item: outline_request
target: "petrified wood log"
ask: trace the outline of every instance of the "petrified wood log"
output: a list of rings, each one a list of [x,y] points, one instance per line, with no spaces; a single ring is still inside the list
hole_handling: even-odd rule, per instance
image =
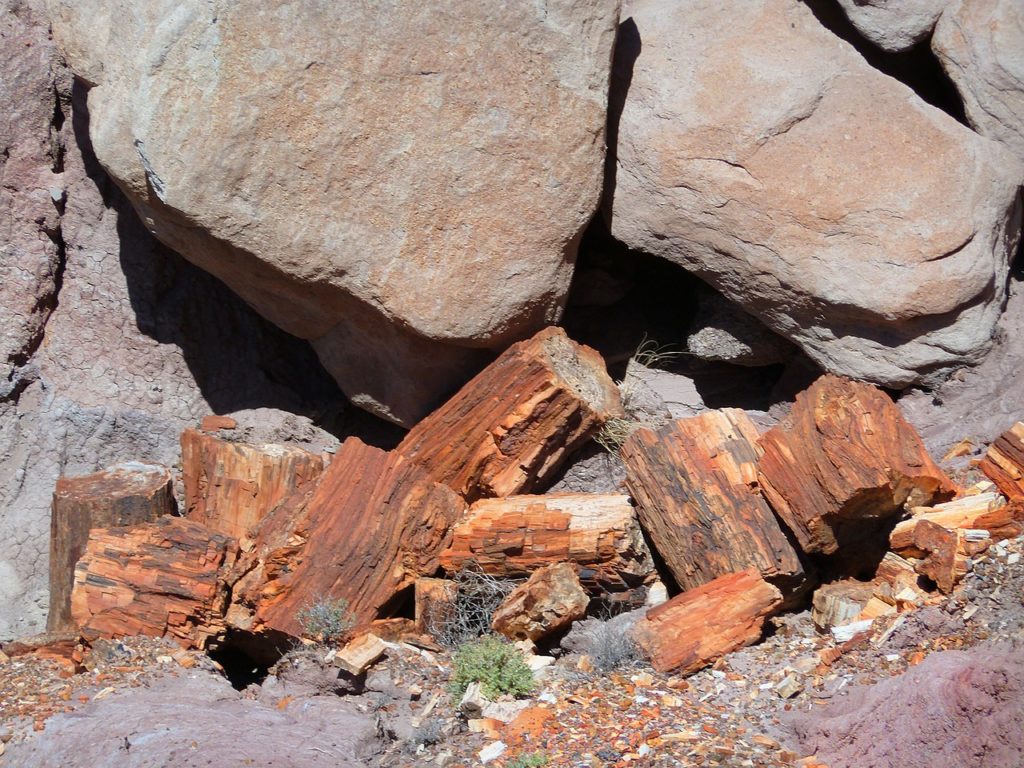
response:
[[[448,545],[452,526],[465,510],[464,501],[447,486],[433,482],[422,467],[393,452],[389,453],[350,437],[342,446],[314,489],[292,495],[267,516],[256,531],[254,545],[233,574],[234,592],[230,622],[236,627],[257,631],[274,630],[298,637],[303,632],[298,617],[301,610],[322,598],[345,599],[355,621],[364,624],[388,612],[397,593],[413,584],[416,577],[436,572],[440,552]]]
[[[759,454],[757,428],[745,413],[737,409],[724,409],[673,422],[659,430],[639,429],[625,441],[620,452],[627,469],[627,486],[636,502],[642,525],[680,587],[685,591],[727,574],[753,567],[785,593],[791,593],[805,581],[804,572],[797,554],[759,491],[757,464]]]
[[[547,328],[528,340],[512,346],[440,408],[412,428],[396,451],[425,468],[432,479],[449,486],[468,500],[527,492],[551,478],[564,459],[610,418],[623,415],[617,387],[606,372],[603,360],[596,351],[571,341],[560,328]]]
[[[681,594],[649,611],[634,627],[632,635],[657,671],[688,673],[696,671],[729,652],[760,640],[765,619],[783,603],[779,590],[761,578],[756,568],[740,572],[722,576],[697,588]]]
[[[47,627],[50,633],[73,629],[70,601],[76,563],[85,551],[90,529],[100,527],[127,526],[155,520],[164,515],[176,513],[171,473],[165,467],[130,462],[85,476],[59,478],[53,495],[50,537],[50,601]]]
[[[854,542],[874,530],[878,519],[887,518],[913,506],[921,506],[951,498],[956,488],[928,455],[920,439],[888,396],[876,387],[825,374],[807,390],[799,394],[789,416],[761,438],[760,481],[769,503],[793,532],[804,552],[832,554],[844,543]]]
[[[1002,493],[1012,500],[1024,500],[1024,423],[1018,422],[995,440],[979,463],[979,467],[996,485]]]
[[[933,580],[941,592],[948,595],[968,570],[968,559],[963,551],[962,535],[960,531],[948,529],[927,520],[918,523],[914,529],[913,546],[927,554],[916,566],[917,572]]]
[[[139,634],[170,637],[185,647],[203,648],[224,632],[228,594],[221,576],[233,563],[238,551],[235,541],[192,521],[175,517],[164,517],[156,521],[128,528],[93,529],[85,553],[77,564],[71,602],[73,619],[86,638],[127,636]]]
[[[569,563],[556,563],[542,568],[533,573],[525,583],[515,588],[496,609],[491,624],[493,630],[514,640],[528,639],[534,642],[553,633],[566,629],[574,621],[583,617],[586,613],[589,602],[588,596],[581,585],[574,566]]]
[[[454,529],[451,546],[440,556],[441,565],[451,574],[472,562],[483,572],[502,578],[525,578],[540,567],[567,560],[577,566],[580,579],[592,594],[623,591],[637,587],[656,578],[656,573],[651,554],[644,540],[636,514],[627,496],[618,494],[553,494],[540,496],[524,495],[477,501]]]
[[[917,507],[911,510],[912,517],[897,524],[890,535],[890,546],[893,551],[911,557],[924,556],[913,546],[914,530],[921,521],[928,521],[949,529],[967,529],[987,531],[992,541],[1015,537],[1024,529],[1024,506],[1020,502],[1007,504],[1003,496],[997,493],[983,493],[928,507]]]
[[[185,516],[203,524],[215,531],[241,539],[272,509],[288,495],[315,481],[323,470],[323,460],[319,456],[298,448],[273,444],[253,445],[225,440],[190,428],[181,434],[182,470],[185,492]]]

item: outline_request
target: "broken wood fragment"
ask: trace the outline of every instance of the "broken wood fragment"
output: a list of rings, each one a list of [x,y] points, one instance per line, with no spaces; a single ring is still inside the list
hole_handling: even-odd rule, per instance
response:
[[[927,554],[916,566],[917,572],[931,579],[935,582],[941,592],[948,595],[968,571],[967,557],[963,553],[961,541],[962,535],[958,530],[951,530],[932,522],[926,520],[918,523],[914,529],[913,546]]]
[[[657,431],[639,429],[623,444],[620,454],[627,468],[627,486],[637,503],[639,517],[657,552],[662,556],[680,588],[687,591],[721,576],[755,566],[764,578],[789,595],[797,591],[806,580],[801,561],[760,492],[758,480],[758,429],[743,410],[721,409],[674,422]]]
[[[256,445],[222,439],[190,428],[181,434],[182,472],[185,490],[185,516],[228,536],[242,538],[285,497],[315,482],[323,470],[323,461],[321,457],[299,448],[272,444]]]
[[[952,530],[985,530],[992,541],[1015,537],[1024,530],[1024,504],[1016,503],[1007,504],[1002,494],[989,492],[965,497],[930,507],[916,507],[911,510],[912,516],[898,523],[890,534],[890,546],[893,551],[913,557],[924,556],[913,544],[914,531],[919,522],[926,520]]]
[[[540,568],[523,584],[515,588],[496,609],[491,624],[493,630],[513,640],[538,640],[568,628],[572,622],[585,617],[590,598],[581,585],[574,566],[569,563],[558,563]]]
[[[237,426],[237,421],[233,418],[228,416],[211,414],[202,417],[200,424],[200,429],[204,432],[214,432],[222,430],[234,430]]]
[[[370,666],[383,656],[387,648],[386,642],[371,632],[365,632],[358,635],[347,643],[334,657],[334,664],[352,676],[358,676],[364,674]]]
[[[754,568],[723,576],[682,594],[651,610],[634,627],[633,636],[656,670],[663,672],[690,673],[698,670],[726,654],[761,639],[765,620],[782,605],[783,600],[780,591],[763,579]]]
[[[422,577],[415,580],[414,589],[414,606],[416,626],[419,631],[433,634],[449,620],[452,614],[454,602],[458,595],[458,585],[452,580],[428,577]]]
[[[85,551],[91,529],[99,527],[127,526],[155,520],[164,515],[175,514],[177,510],[170,471],[161,466],[129,462],[90,475],[59,478],[53,495],[50,534],[50,600],[47,628],[50,632],[70,631],[74,626],[71,614],[71,598],[75,565]]]
[[[791,530],[805,553],[833,554],[843,546],[873,536],[880,521],[913,506],[923,506],[951,498],[957,488],[928,455],[920,438],[889,397],[876,387],[825,374],[797,397],[789,416],[759,439],[763,452],[759,465],[761,485],[771,506]]]
[[[979,469],[994,482],[1000,491],[1011,501],[1024,501],[1024,422],[1016,422],[993,442],[978,465]]]
[[[630,590],[657,578],[654,563],[628,496],[617,494],[552,494],[539,496],[523,495],[477,501],[454,529],[451,545],[440,557],[441,566],[449,573],[455,573],[471,564],[482,572],[504,579],[526,578],[540,567],[566,561],[576,565],[581,582],[592,595]]]
[[[396,451],[408,459],[423,466],[433,480],[447,485],[470,501],[485,497],[499,497],[528,492],[551,479],[565,458],[600,428],[607,419],[623,415],[618,389],[606,371],[603,359],[596,351],[571,341],[559,327],[545,329],[530,339],[513,345],[447,402],[411,429]]]
[[[171,638],[183,646],[201,649],[224,633],[228,595],[222,577],[237,555],[237,542],[190,520],[167,516],[156,521],[127,528],[93,529],[86,550],[76,568],[71,603],[73,619],[87,639],[145,635]]]

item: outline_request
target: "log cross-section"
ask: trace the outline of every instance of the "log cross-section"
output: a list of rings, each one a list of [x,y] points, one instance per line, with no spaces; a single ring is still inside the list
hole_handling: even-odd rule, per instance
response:
[[[547,328],[528,340],[513,345],[441,407],[412,428],[396,451],[406,458],[423,466],[433,480],[447,485],[470,501],[486,497],[499,497],[528,492],[552,478],[564,459],[603,425],[607,419],[623,415],[618,391],[597,351],[571,341],[560,328]]]
[[[957,488],[928,455],[921,440],[889,397],[876,387],[826,374],[798,396],[788,417],[761,437],[760,481],[768,502],[792,531],[805,553],[833,554],[843,545],[875,534],[881,519],[892,517],[905,509],[951,498]]]
[[[798,556],[760,492],[757,471],[759,431],[742,410],[721,409],[671,423],[656,432],[648,429],[636,430],[624,444],[620,452],[627,469],[627,486],[637,504],[639,517],[656,551],[661,555],[679,586],[686,591],[721,576],[753,567],[785,593],[792,593],[805,582],[804,572]]]

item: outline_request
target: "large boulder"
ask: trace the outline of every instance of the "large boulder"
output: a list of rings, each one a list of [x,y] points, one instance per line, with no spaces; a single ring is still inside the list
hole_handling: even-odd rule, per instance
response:
[[[618,48],[617,79],[629,84],[618,129],[617,166],[611,194],[612,233],[629,246],[671,260],[697,274],[779,334],[794,342],[825,370],[895,388],[930,379],[960,364],[978,362],[988,347],[1004,299],[1008,262],[1020,231],[1019,169],[1010,154],[919,99],[910,89],[869,66],[854,49],[824,28],[802,2],[787,0],[733,4],[631,0],[622,13],[636,25]]]
[[[894,52],[906,50],[925,39],[933,30],[937,21],[950,0],[850,0],[837,0],[840,6],[860,34],[884,50]]]
[[[0,221],[13,223],[0,234],[0,296],[0,325],[9,331],[14,316],[32,321],[4,340],[20,338],[15,356],[2,358],[10,367],[0,375],[0,392],[0,641],[44,630],[46,618],[50,505],[58,476],[88,473],[128,459],[171,465],[179,461],[179,433],[205,413],[244,410],[264,423],[285,422],[280,437],[307,442],[319,431],[300,415],[281,417],[282,411],[325,414],[344,399],[307,345],[267,323],[211,276],[182,260],[155,240],[95,161],[86,138],[83,94],[75,93],[73,118],[70,73],[61,66],[48,36],[48,21],[39,1],[0,0],[0,24],[7,24],[0,52],[0,102],[11,107],[0,120],[11,155],[3,166]],[[15,161],[23,168],[31,150],[32,174],[14,173]],[[27,305],[40,308],[33,318],[22,311]],[[31,272],[31,281],[14,283]]]
[[[960,93],[969,123],[982,135],[1002,142],[1020,159],[1024,162],[1024,5],[1018,0],[954,0],[940,18],[931,43],[933,50]]]
[[[569,285],[578,239],[600,199],[609,64],[618,20],[618,0],[480,3],[451,0],[425,5],[410,0],[326,3],[310,0],[271,6],[258,2],[50,0],[54,32],[76,74],[89,84],[90,134],[100,160],[158,238],[221,279],[274,324],[312,342],[325,365],[354,402],[399,423],[412,424],[483,362],[481,348],[499,348],[557,319]]]

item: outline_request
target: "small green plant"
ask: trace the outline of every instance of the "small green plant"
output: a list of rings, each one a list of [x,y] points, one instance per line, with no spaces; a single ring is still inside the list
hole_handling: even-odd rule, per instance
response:
[[[333,599],[329,597],[319,596],[298,612],[296,617],[306,636],[321,643],[333,643],[339,641],[349,629],[355,625],[355,618],[349,610],[348,602],[343,598]]]
[[[504,694],[518,696],[528,694],[534,687],[533,675],[519,650],[509,642],[495,635],[488,635],[477,640],[466,643],[458,649],[453,659],[453,671],[449,689],[455,698],[461,698],[470,684],[476,682],[480,683],[483,695],[493,700]]]
[[[548,760],[547,756],[539,752],[521,755],[516,758],[507,764],[507,768],[540,768],[548,764]]]

